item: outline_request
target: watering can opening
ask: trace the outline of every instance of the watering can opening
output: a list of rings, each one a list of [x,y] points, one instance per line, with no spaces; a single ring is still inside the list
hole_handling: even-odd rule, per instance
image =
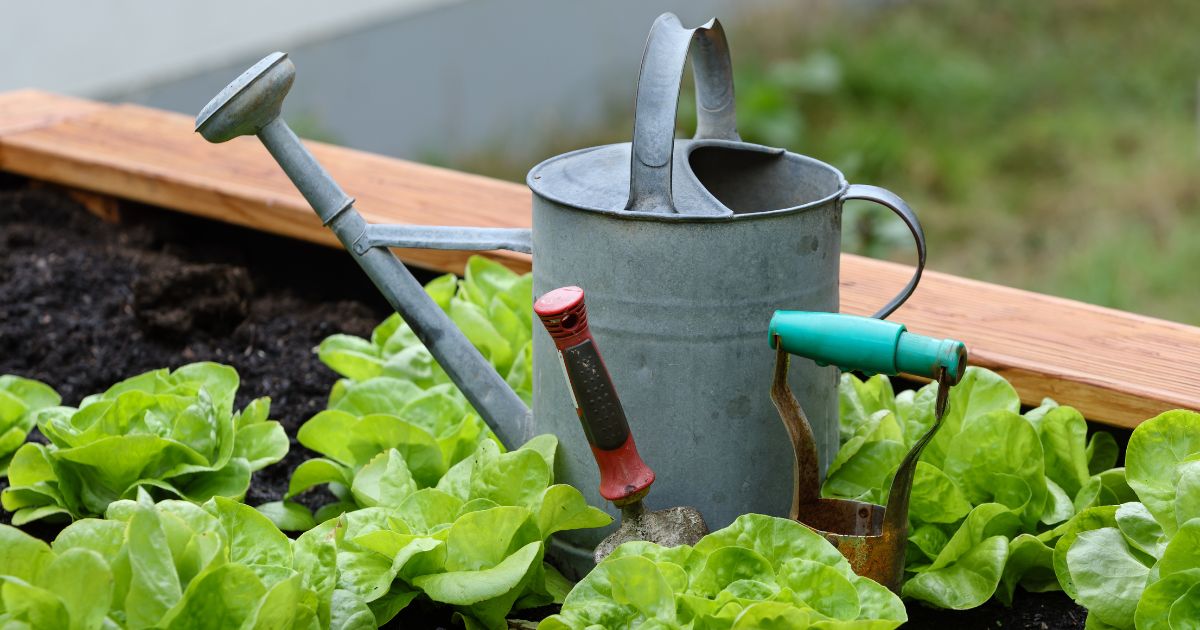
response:
[[[840,172],[830,166],[816,160],[781,150],[748,150],[745,143],[714,143],[694,144],[688,154],[688,166],[697,183],[723,206],[737,215],[750,214],[792,209],[823,203],[842,194],[847,186]]]

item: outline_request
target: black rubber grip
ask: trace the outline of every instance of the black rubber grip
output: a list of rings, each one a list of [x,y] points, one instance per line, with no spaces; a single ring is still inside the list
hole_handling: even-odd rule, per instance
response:
[[[629,428],[626,416],[608,372],[592,340],[588,339],[577,345],[562,351],[563,362],[574,394],[581,421],[589,442],[595,447],[606,451],[616,449],[624,445],[629,436]]]

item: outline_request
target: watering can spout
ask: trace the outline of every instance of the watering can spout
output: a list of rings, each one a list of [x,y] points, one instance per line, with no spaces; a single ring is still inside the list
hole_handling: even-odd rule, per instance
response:
[[[335,235],[401,316],[505,446],[517,447],[533,435],[531,410],[434,301],[389,248],[394,247],[423,247],[441,249],[505,249],[530,252],[530,231],[518,229],[380,225],[367,223],[354,207],[354,200],[348,196],[280,117],[282,105],[295,77],[295,68],[285,53],[275,52],[253,65],[213,98],[197,116],[196,129],[208,142],[221,143],[242,135],[257,136],[323,222]]]

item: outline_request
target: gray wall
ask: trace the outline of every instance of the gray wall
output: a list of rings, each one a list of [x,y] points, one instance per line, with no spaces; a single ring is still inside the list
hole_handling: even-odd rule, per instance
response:
[[[200,2],[158,2],[143,0],[49,0],[36,2],[8,0],[0,8],[0,91],[31,87],[80,96],[100,97],[179,78],[257,53],[267,41],[303,42],[324,39],[370,24],[465,0],[356,0],[352,2],[330,2],[326,0],[207,0]]]
[[[496,145],[526,151],[538,136],[552,130],[599,124],[606,109],[632,101],[640,57],[649,26],[658,14],[671,9],[690,27],[716,15],[727,25],[764,0],[676,0],[655,3],[633,0],[586,2],[579,0],[473,0],[438,4],[431,8],[374,22],[335,36],[299,41],[281,35],[265,39],[259,50],[201,72],[110,95],[113,100],[127,100],[191,114],[196,113],[220,88],[263,55],[277,49],[289,52],[297,67],[297,81],[284,111],[300,132],[369,151],[413,159],[451,158]],[[737,41],[731,42],[736,62]]]

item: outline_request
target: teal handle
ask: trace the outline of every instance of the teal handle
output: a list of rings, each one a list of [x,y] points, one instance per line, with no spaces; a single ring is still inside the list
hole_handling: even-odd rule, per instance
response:
[[[932,379],[937,378],[941,369],[952,384],[957,383],[967,366],[967,352],[963,342],[950,339],[937,339],[908,332],[903,324],[877,319],[836,313],[797,311],[776,311],[769,325],[769,341],[772,348],[776,348],[776,338],[787,353],[811,359],[820,365],[836,365],[843,369],[875,374],[895,375],[901,372]]]

